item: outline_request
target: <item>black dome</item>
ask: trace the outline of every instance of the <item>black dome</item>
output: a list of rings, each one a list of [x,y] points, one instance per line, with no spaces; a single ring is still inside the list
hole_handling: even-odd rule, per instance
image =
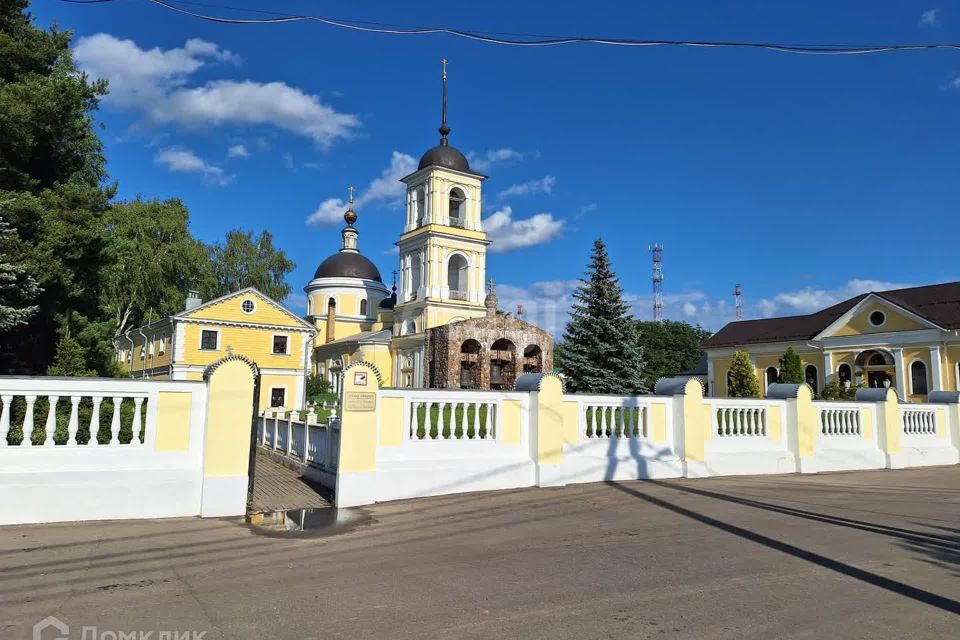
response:
[[[342,251],[327,258],[321,263],[314,274],[314,278],[345,277],[373,280],[382,283],[381,275],[376,267],[370,260],[358,253],[350,251]]]
[[[434,165],[465,172],[470,172],[470,168],[466,157],[458,150],[448,145],[438,145],[425,153],[420,160],[418,170]]]

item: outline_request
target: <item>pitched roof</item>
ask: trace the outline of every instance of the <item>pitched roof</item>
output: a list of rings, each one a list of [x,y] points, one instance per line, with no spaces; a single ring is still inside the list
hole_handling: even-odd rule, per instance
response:
[[[775,342],[801,341],[813,339],[831,324],[871,294],[864,293],[812,314],[730,322],[703,343],[705,348],[713,348]],[[960,282],[954,282],[871,293],[878,297],[903,308],[945,329],[960,329]]]
[[[288,309],[254,287],[247,287],[237,291],[231,292],[221,296],[202,303],[194,308],[185,310],[171,316],[177,319],[184,319],[188,318],[197,311],[202,310],[231,298],[252,294],[256,295],[281,312],[305,326],[308,330],[315,333],[316,329],[311,323]]]

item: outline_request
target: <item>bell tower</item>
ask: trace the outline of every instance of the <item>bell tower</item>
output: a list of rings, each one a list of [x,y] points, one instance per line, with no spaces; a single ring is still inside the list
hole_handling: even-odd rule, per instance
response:
[[[406,217],[403,233],[398,243],[400,260],[400,286],[395,312],[394,334],[398,336],[421,334],[427,329],[454,321],[484,316],[487,238],[481,224],[481,189],[486,176],[472,171],[465,156],[449,144],[448,137],[451,131],[447,123],[447,61],[442,59],[442,116],[439,145],[427,151],[420,160],[417,171],[401,179],[407,186]]]

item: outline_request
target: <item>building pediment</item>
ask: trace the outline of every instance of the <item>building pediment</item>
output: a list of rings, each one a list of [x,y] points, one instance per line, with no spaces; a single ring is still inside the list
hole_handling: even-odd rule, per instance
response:
[[[815,339],[855,336],[884,333],[941,329],[938,325],[919,315],[876,294],[872,293],[865,296],[862,300],[833,322],[817,335]]]

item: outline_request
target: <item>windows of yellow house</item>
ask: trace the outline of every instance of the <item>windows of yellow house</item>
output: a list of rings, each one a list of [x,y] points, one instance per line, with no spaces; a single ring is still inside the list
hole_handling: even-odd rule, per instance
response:
[[[270,407],[285,407],[285,400],[286,388],[282,387],[273,387],[270,392]]]
[[[289,337],[285,335],[274,335],[273,338],[272,353],[278,355],[285,355],[289,353],[288,349],[289,345]]]
[[[170,338],[166,337],[162,337],[159,342],[159,354],[162,355],[165,353],[167,340]]]
[[[852,371],[850,365],[845,363],[843,363],[838,366],[837,371],[837,375],[838,379],[841,384],[848,383],[852,382]]]
[[[241,301],[241,309],[244,313],[248,314],[252,314],[256,309],[256,305],[253,299],[248,298]]]
[[[200,349],[214,351],[218,350],[219,346],[219,331],[216,330],[205,329],[201,331],[201,336]]]

